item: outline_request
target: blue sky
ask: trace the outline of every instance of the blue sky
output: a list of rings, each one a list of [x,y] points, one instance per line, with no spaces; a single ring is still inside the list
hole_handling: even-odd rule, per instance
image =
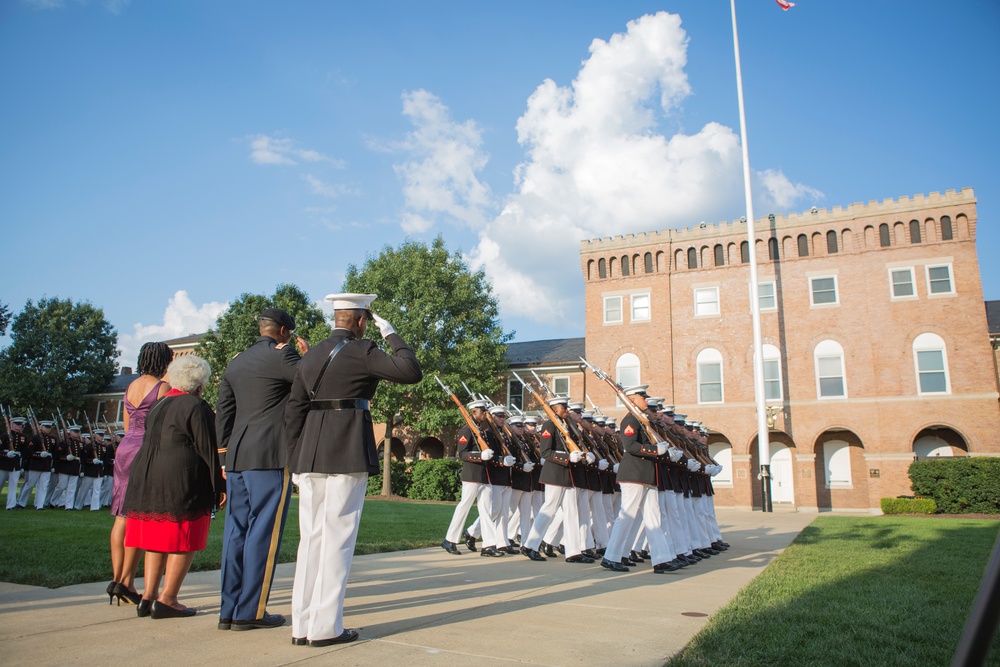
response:
[[[340,289],[345,267],[407,238],[429,241],[439,233],[492,279],[505,325],[518,341],[583,335],[580,239],[738,219],[744,212],[730,7],[726,0],[505,2],[340,2],[7,0],[0,5],[0,133],[0,212],[6,260],[0,264],[0,299],[18,313],[27,299],[58,296],[100,305],[119,332],[127,366],[142,342],[205,331],[226,303],[246,292],[271,293],[280,282],[295,282],[317,300]],[[973,187],[979,201],[978,243],[985,299],[1000,299],[1000,167],[997,160],[1000,5],[993,0],[907,1],[802,0],[786,13],[772,0],[737,1],[757,216]]]

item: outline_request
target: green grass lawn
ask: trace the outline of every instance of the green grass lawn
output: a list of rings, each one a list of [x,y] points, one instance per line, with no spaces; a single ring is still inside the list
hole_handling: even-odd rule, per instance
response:
[[[0,521],[0,581],[50,587],[56,587],[85,582],[111,580],[109,537],[113,519],[106,509],[98,512],[54,510],[37,511],[30,508],[22,511],[2,511]],[[455,508],[455,503],[429,503],[370,499],[365,502],[355,553],[362,554],[396,551],[438,545],[443,538]],[[220,569],[223,529],[225,514],[221,511],[213,522],[206,549],[195,555],[192,571]],[[298,497],[293,495],[278,562],[294,562],[299,539],[298,522]],[[477,515],[474,507],[467,521],[473,521]]]
[[[957,646],[1000,527],[1000,521],[904,517],[820,517],[807,527],[786,551],[724,607],[680,654],[667,663],[669,667],[810,665],[823,666],[948,665]],[[991,664],[998,664],[996,647]]]

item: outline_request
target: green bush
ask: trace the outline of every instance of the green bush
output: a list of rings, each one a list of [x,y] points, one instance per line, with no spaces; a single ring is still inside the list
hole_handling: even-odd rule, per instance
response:
[[[902,514],[934,514],[936,510],[936,504],[933,499],[927,498],[912,498],[901,497],[897,498],[883,498],[880,500],[882,512],[887,515]]]
[[[460,498],[461,490],[461,483],[460,478],[462,462],[450,459],[431,459],[418,461],[413,464],[411,474],[411,483],[408,497],[412,499],[429,500],[456,501]]]
[[[939,513],[953,514],[972,513],[1000,514],[1000,458],[969,457],[965,458],[945,458],[916,461],[910,465],[909,474],[914,495],[934,499]]]
[[[410,477],[407,471],[409,464],[404,461],[391,460],[390,464],[391,490],[393,495],[404,497],[408,497],[408,492],[410,485]],[[383,473],[369,476],[367,484],[366,495],[381,495],[383,483]],[[384,461],[381,465],[384,473]]]

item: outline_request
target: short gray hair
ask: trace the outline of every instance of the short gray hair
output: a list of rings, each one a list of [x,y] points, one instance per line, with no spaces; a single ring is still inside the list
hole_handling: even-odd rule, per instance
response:
[[[176,358],[169,366],[167,370],[170,385],[179,390],[192,393],[206,384],[211,375],[211,368],[207,361],[197,356],[191,355],[184,355]]]

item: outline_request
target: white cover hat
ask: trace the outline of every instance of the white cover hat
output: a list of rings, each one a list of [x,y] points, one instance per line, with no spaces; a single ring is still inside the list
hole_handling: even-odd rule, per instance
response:
[[[334,310],[370,309],[370,303],[378,297],[374,294],[348,293],[327,294],[325,300],[332,302]]]

